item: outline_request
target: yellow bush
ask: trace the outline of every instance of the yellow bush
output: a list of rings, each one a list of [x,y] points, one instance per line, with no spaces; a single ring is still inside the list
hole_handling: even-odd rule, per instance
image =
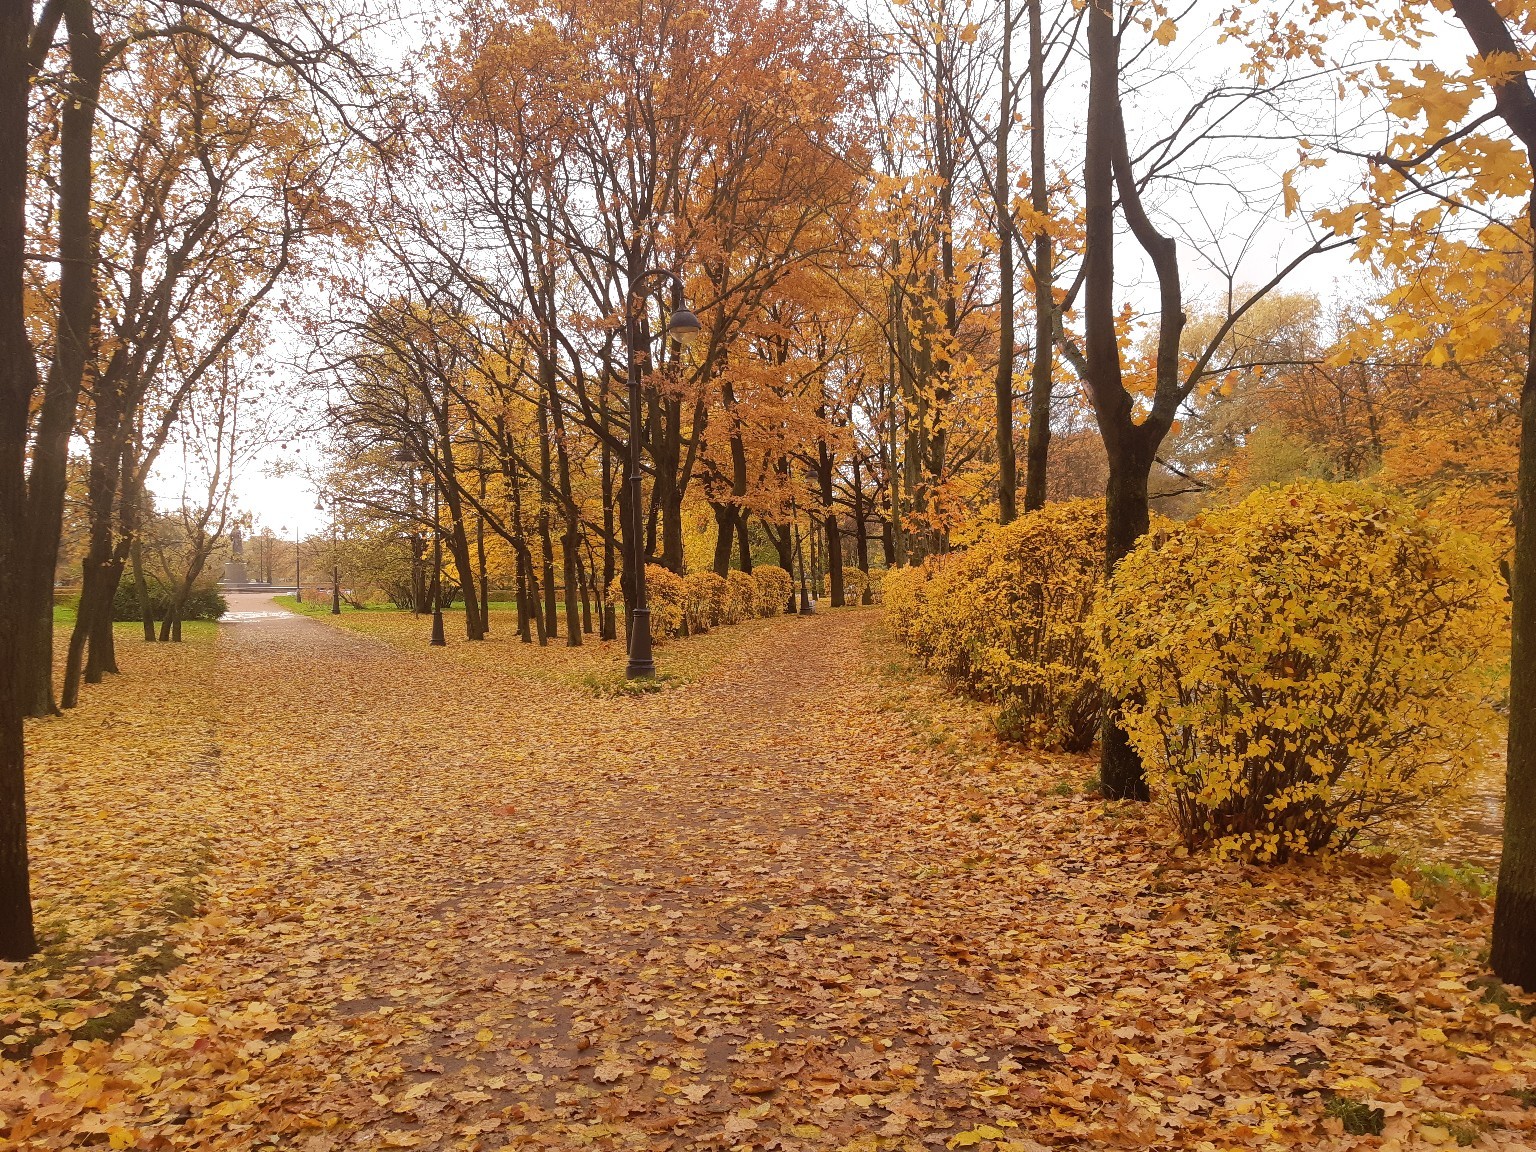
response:
[[[721,623],[727,592],[727,581],[712,570],[688,574],[684,579],[685,609],[685,621],[688,633],[706,632],[717,623]]]
[[[1362,486],[1308,482],[1257,491],[1244,501],[1148,539],[1121,562],[1093,620],[1108,689],[1125,702],[1121,717],[1154,791],[1169,799],[1187,843],[1248,860],[1275,860],[1346,844],[1361,831],[1446,792],[1481,761],[1496,718],[1491,706],[1504,623],[1495,568],[1487,549],[1399,501]]]
[[[848,606],[856,606],[862,603],[863,594],[869,582],[867,575],[862,571],[856,568],[849,567],[844,569],[844,603]]]
[[[881,580],[882,598],[886,621],[892,631],[910,647],[915,647],[921,624],[920,617],[922,592],[932,573],[932,568],[925,564],[886,569]]]
[[[729,624],[752,618],[756,613],[757,584],[752,574],[733,569],[728,572],[726,579],[726,591],[722,613],[722,621]]]
[[[781,567],[773,565],[755,566],[752,574],[757,590],[755,601],[758,615],[766,617],[784,612],[793,585],[789,573]]]
[[[683,577],[660,565],[646,564],[646,587],[652,635],[656,640],[680,634],[683,629],[688,598],[686,585]]]
[[[920,569],[899,569],[885,573],[883,595],[887,617],[897,632],[924,662],[981,698],[997,702],[1002,734],[1043,746],[1082,751],[1092,744],[1101,716],[1102,698],[1086,622],[1102,579],[1104,544],[1104,508],[1101,499],[1056,503],[992,530],[965,551],[930,560]]]

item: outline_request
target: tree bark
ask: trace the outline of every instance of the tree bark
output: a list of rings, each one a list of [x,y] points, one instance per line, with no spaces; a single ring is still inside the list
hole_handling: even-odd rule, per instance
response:
[[[93,28],[90,0],[69,0],[62,6],[67,27],[71,78],[60,119],[58,216],[59,282],[53,353],[31,448],[32,463],[27,492],[28,549],[22,560],[22,602],[30,618],[21,659],[24,710],[32,716],[53,714],[53,589],[67,482],[69,443],[75,427],[78,402],[93,330],[95,306],[92,150],[102,70],[100,37]]]
[[[995,141],[994,199],[997,216],[999,264],[999,319],[998,360],[995,383],[996,439],[999,472],[998,479],[999,523],[1007,524],[1016,518],[1017,473],[1014,442],[1013,371],[1015,348],[1014,312],[1016,297],[1014,240],[1009,152],[1009,138],[1013,117],[1013,91],[1011,45],[1013,30],[1012,8],[1009,0],[1004,0],[1000,82],[999,115]]]
[[[0,4],[0,960],[22,961],[36,948],[30,895],[23,725],[23,660],[27,650],[29,616],[22,570],[29,556],[26,462],[29,406],[39,384],[35,356],[26,328],[25,214],[28,149],[29,44],[32,31],[32,4]]]
[[[732,555],[735,545],[735,510],[731,504],[718,501],[710,501],[716,524],[716,539],[713,557],[712,570],[721,577],[725,577],[730,570]]]
[[[1511,618],[1510,690],[1503,847],[1495,903],[1490,964],[1499,979],[1536,992],[1536,315],[1527,312],[1527,362],[1521,394],[1521,422],[1514,517],[1515,547],[1510,576]],[[1488,0],[1453,0],[1453,9],[1483,58],[1522,55],[1499,10]],[[1536,157],[1536,99],[1524,72],[1517,72],[1495,86],[1496,110],[1526,150],[1528,161]],[[1528,220],[1536,225],[1536,192],[1527,207]]]
[[[1084,173],[1085,230],[1084,283],[1084,337],[1089,389],[1108,455],[1106,571],[1110,573],[1147,526],[1147,475],[1130,450],[1139,437],[1132,421],[1131,399],[1123,388],[1114,305],[1114,157],[1121,125],[1118,106],[1118,48],[1110,5],[1094,2],[1088,8],[1088,43],[1090,74]],[[1141,763],[1116,719],[1115,701],[1109,702],[1101,740],[1100,782],[1105,796],[1114,799],[1145,799],[1148,794]]]
[[[1034,352],[1031,375],[1024,506],[1027,512],[1043,507],[1046,501],[1056,321],[1056,305],[1053,292],[1054,258],[1052,238],[1043,223],[1049,210],[1049,191],[1045,141],[1045,67],[1040,0],[1027,0],[1030,47],[1029,69],[1031,88],[1031,204],[1038,225],[1034,240]]]

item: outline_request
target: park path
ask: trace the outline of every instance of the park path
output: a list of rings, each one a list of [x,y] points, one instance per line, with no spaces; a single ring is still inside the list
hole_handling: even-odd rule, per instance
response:
[[[858,766],[887,770],[913,753],[894,718],[860,697],[862,613],[760,625],[736,658],[690,686],[637,698],[601,699],[503,674],[461,683],[443,673],[457,653],[401,650],[300,617],[262,617],[221,629],[218,668],[223,691],[220,771],[237,797],[238,839],[219,846],[228,873],[214,917],[219,948],[239,954],[240,968],[220,974],[226,994],[257,996],[313,1022],[284,1055],[314,1062],[287,1106],[371,1142],[436,1143],[479,1127],[491,1141],[556,1147],[631,1132],[647,1147],[732,1147],[760,1126],[817,1147],[831,1124],[894,1135],[933,1114],[931,1102],[856,1120],[848,1099],[892,1092],[891,1065],[931,1078],[930,1032],[946,1032],[948,1008],[981,995],[960,948],[912,932],[910,880],[955,852],[919,839]],[[977,931],[969,904],[933,912],[956,935]],[[996,1035],[961,1059],[979,1071],[1003,1055]],[[946,1094],[963,1111],[968,1075]]]

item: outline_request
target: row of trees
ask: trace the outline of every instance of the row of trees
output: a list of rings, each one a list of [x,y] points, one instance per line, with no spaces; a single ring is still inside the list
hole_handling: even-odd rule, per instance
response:
[[[49,603],[70,443],[89,444],[87,583],[62,695],[114,666],[104,613],[137,533],[146,475],[169,437],[270,334],[271,306],[300,274],[311,288],[285,298],[307,342],[306,370],[324,393],[333,465],[325,484],[364,534],[421,553],[429,539],[458,577],[469,638],[485,635],[484,549],[508,550],[527,637],[558,631],[580,643],[582,592],[625,583],[641,556],[683,573],[700,510],[714,521],[708,568],[750,570],[756,540],[789,569],[799,517],[814,520],[834,605],[845,600],[843,566],[921,560],[1055,495],[1107,494],[1106,562],[1111,568],[1147,529],[1149,510],[1275,473],[1393,471],[1428,503],[1513,480],[1514,374],[1527,372],[1529,231],[1507,221],[1507,200],[1530,194],[1529,167],[1517,149],[1525,79],[1502,63],[1526,25],[1485,0],[1457,0],[1481,56],[1466,77],[1360,67],[1363,40],[1417,44],[1426,14],[1412,3],[1329,5],[1300,16],[1128,3],[906,1],[866,14],[815,0],[766,7],[738,0],[605,0],[573,7],[534,0],[468,0],[388,85],[361,61],[366,18],[278,0],[163,0],[100,12],[85,0],[60,0],[6,19],[5,167],[0,343],[16,425],[0,490],[5,643],[15,645],[16,712],[51,708]],[[1333,318],[1283,290],[1308,260],[1362,240],[1390,295]],[[7,954],[27,951],[20,729],[8,712],[4,808]],[[634,287],[651,267],[677,271],[704,331],[686,351],[662,335],[671,299],[638,298]],[[1139,759],[1111,719],[1104,734],[1102,779],[1110,796],[1145,796]],[[1528,532],[1514,548],[1517,700],[1533,693],[1520,631],[1533,605],[1519,578]],[[633,438],[644,447],[644,521],[627,524],[621,461]],[[1530,733],[1513,741],[1510,771],[1535,776]],[[629,411],[623,385],[633,362],[645,376],[640,411]],[[1512,883],[1536,901],[1536,852]],[[1480,503],[1495,529],[1510,510],[1496,493]],[[1462,232],[1471,211],[1494,224]]]
[[[58,700],[74,705],[81,685],[117,669],[111,623],[114,594],[142,542],[154,469],[174,454],[189,488],[182,506],[190,551],[167,620],[169,627],[230,521],[229,482],[260,437],[261,356],[281,287],[303,269],[306,247],[343,223],[331,192],[348,159],[351,94],[365,77],[353,47],[364,17],[339,24],[315,6],[278,0],[159,0],[107,5],[85,0],[6,4],[0,15],[0,457],[0,849],[0,957],[23,958],[34,948],[28,881],[22,717],[55,710],[53,607],[56,564],[68,497],[81,498],[85,533],[81,593]]]

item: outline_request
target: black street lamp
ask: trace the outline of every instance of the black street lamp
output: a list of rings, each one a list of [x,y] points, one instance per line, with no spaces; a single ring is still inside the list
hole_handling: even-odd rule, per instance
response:
[[[640,426],[641,406],[640,340],[636,302],[641,296],[641,285],[651,277],[670,281],[672,309],[666,334],[680,345],[686,346],[696,338],[701,330],[699,319],[683,306],[683,282],[676,273],[666,269],[652,268],[630,277],[625,304],[625,329],[628,358],[627,380],[628,386],[629,438],[626,467],[630,510],[630,546],[634,602],[630,621],[626,675],[628,679],[653,678],[655,674],[645,576]]]
[[[295,533],[295,568],[296,578],[295,603],[302,603],[301,560],[301,546],[300,542],[301,532],[300,528],[296,522]]]

